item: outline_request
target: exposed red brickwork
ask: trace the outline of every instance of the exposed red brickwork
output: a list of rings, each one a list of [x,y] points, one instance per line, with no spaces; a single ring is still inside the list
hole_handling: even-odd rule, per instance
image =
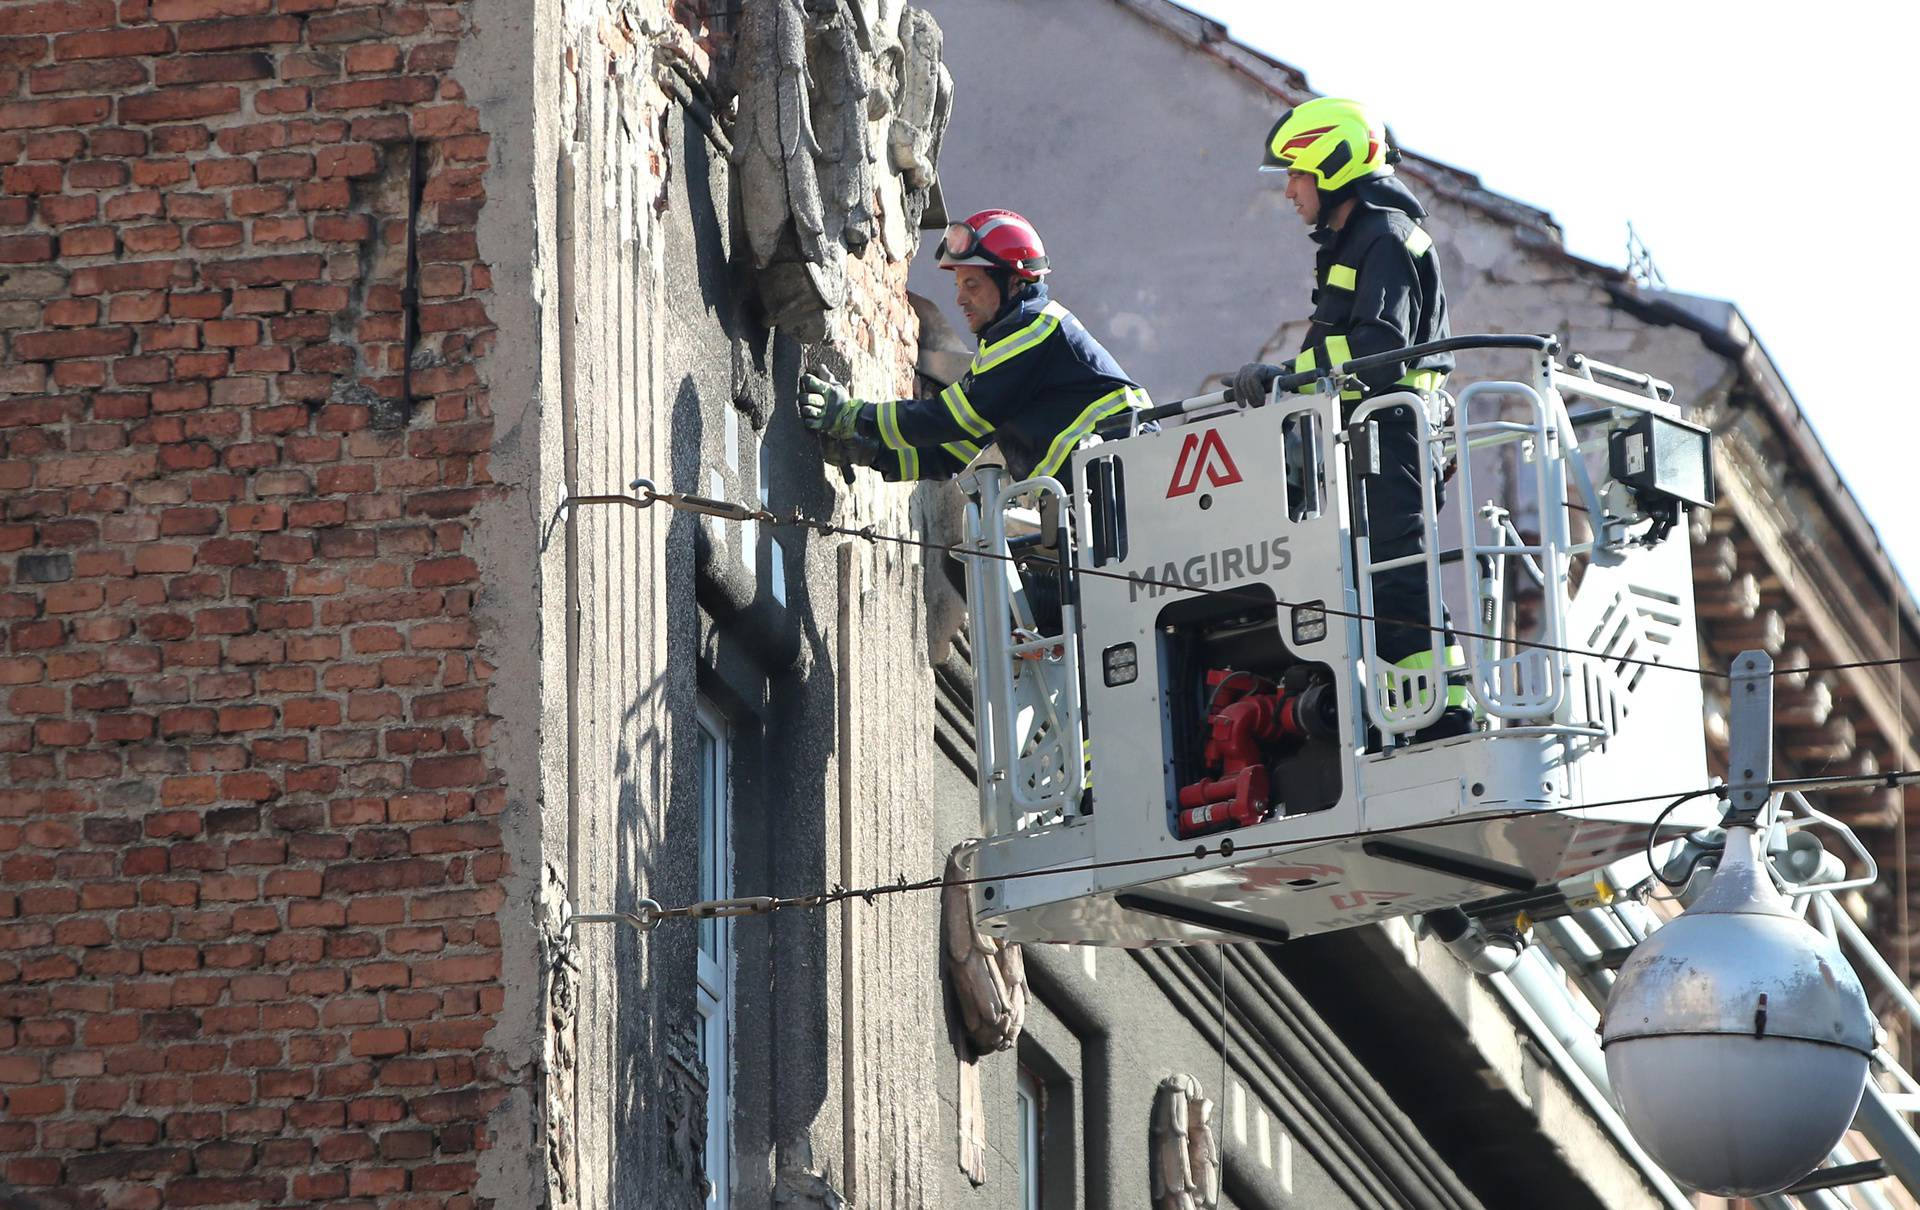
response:
[[[459,0],[11,0],[0,9],[0,814],[0,1180],[53,1205],[120,1207],[304,1204],[351,1198],[386,1207],[471,1206],[486,1113],[505,1093],[483,1040],[500,1008],[501,792],[488,765],[487,668],[475,655],[470,515],[485,490],[492,424],[477,370],[490,338],[474,232],[489,141],[455,79],[467,14]],[[411,421],[400,401],[406,354],[407,213],[419,163],[417,343]]]

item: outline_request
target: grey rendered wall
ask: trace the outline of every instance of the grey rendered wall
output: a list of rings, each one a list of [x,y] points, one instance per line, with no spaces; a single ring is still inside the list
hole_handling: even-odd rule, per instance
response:
[[[1016,209],[1034,222],[1048,245],[1055,293],[1158,400],[1200,390],[1206,375],[1235,368],[1259,350],[1285,316],[1305,313],[1311,257],[1299,224],[1272,179],[1255,172],[1259,141],[1278,111],[1265,91],[1105,0],[934,0],[928,5],[947,32],[946,55],[954,74],[976,84],[957,96],[942,159],[945,196],[955,218],[992,205]],[[913,290],[943,302],[952,295],[948,278],[923,257],[913,270]]]
[[[696,710],[702,698],[725,716],[732,738],[736,893],[788,895],[919,871],[926,843],[924,738],[931,730],[921,567],[892,548],[846,548],[846,540],[701,519],[666,509],[548,506],[537,538],[551,586],[543,661],[550,754],[548,794],[569,841],[547,847],[549,895],[569,894],[579,912],[631,910],[645,897],[673,905],[697,898]],[[553,250],[545,309],[557,351],[549,440],[573,492],[614,494],[642,475],[665,489],[754,501],[899,534],[922,526],[914,494],[868,482],[849,492],[827,478],[814,440],[799,427],[794,396],[806,348],[766,330],[755,310],[736,240],[727,130],[709,98],[662,86],[701,54],[659,7],[631,25],[646,41],[623,42],[619,27],[585,19],[564,24],[566,65],[547,96],[554,112]],[[855,912],[796,911],[735,926],[732,1204],[821,1206],[829,1189],[868,1205],[937,1206],[930,1081],[939,1010],[933,904],[902,898]],[[679,921],[646,935],[588,925],[552,973],[549,1116],[555,1204],[662,1209],[699,1205],[706,1073],[696,1050],[696,929]],[[868,397],[901,390],[914,345],[903,271],[876,241],[849,265],[856,305],[836,319],[820,356]]]
[[[564,836],[565,819],[550,791],[558,758],[543,722],[550,685],[541,650],[557,612],[543,590],[556,566],[538,556],[540,520],[552,510],[559,481],[558,413],[542,407],[554,348],[541,266],[551,254],[551,216],[535,201],[551,199],[554,114],[541,98],[551,95],[558,3],[554,0],[482,0],[474,6],[469,94],[492,138],[485,185],[490,202],[481,212],[477,233],[481,258],[491,266],[497,338],[487,370],[496,426],[490,471],[501,492],[483,506],[482,540],[473,551],[487,590],[477,617],[497,677],[489,700],[500,719],[495,734],[509,796],[501,827],[510,858],[507,904],[499,914],[504,1004],[490,1043],[517,1070],[541,1070],[545,1040],[544,976],[554,910],[542,892],[544,858]],[[493,1116],[491,1146],[482,1154],[480,1193],[498,1205],[540,1205],[548,1194],[546,1111],[538,1087],[517,1094]]]

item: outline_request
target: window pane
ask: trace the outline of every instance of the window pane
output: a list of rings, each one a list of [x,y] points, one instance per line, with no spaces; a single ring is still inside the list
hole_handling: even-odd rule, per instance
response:
[[[1043,1095],[1038,1083],[1025,1068],[1020,1068],[1016,1087],[1018,1136],[1015,1152],[1018,1170],[1018,1182],[1021,1210],[1041,1210],[1040,1147],[1043,1107]]]
[[[725,790],[719,738],[703,722],[698,729],[698,748],[697,761],[700,820],[699,841],[699,875],[698,898],[704,900],[722,897],[721,885]],[[704,952],[717,959],[720,952],[720,921],[713,919],[699,921],[699,945]]]

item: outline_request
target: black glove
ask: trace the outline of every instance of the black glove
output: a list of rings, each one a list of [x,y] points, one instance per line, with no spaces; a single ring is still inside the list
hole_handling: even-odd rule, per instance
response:
[[[1253,362],[1242,366],[1234,376],[1232,386],[1234,402],[1244,406],[1260,406],[1265,403],[1273,382],[1285,372],[1282,367],[1265,363]]]
[[[842,439],[822,436],[822,457],[827,463],[845,468],[872,466],[878,457],[880,444],[877,438],[855,435]]]

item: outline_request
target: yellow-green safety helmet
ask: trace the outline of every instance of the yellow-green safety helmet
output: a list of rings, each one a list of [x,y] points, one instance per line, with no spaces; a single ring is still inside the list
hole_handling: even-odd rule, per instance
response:
[[[1390,175],[1389,142],[1384,125],[1370,117],[1364,107],[1353,100],[1325,97],[1312,99],[1284,113],[1269,132],[1262,171],[1304,171],[1316,177],[1320,190],[1331,192],[1369,175]]]

